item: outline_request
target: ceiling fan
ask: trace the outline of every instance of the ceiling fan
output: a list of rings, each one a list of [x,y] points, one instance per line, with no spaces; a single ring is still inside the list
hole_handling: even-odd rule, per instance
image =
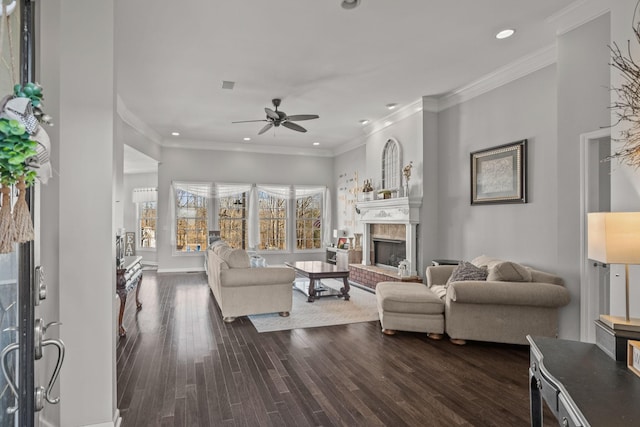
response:
[[[277,110],[281,103],[281,99],[277,98],[271,100],[276,110],[267,107],[264,109],[266,114],[266,119],[260,120],[255,120],[235,121],[231,123],[261,122],[263,121],[268,123],[258,132],[259,136],[274,126],[277,127],[281,125],[290,129],[300,132],[308,132],[305,128],[293,122],[296,121],[310,120],[319,118],[319,116],[314,114],[292,115],[288,116],[285,112]]]

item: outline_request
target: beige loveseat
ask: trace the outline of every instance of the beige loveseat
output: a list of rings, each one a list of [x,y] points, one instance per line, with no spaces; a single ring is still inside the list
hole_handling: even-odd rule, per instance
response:
[[[294,269],[284,267],[263,267],[251,268],[248,253],[241,249],[233,249],[222,242],[207,249],[206,256],[206,267],[209,286],[220,308],[225,322],[232,322],[238,316],[277,312],[282,316],[288,316],[292,306],[292,288],[295,277]]]
[[[527,344],[526,335],[556,337],[558,333],[558,308],[569,304],[570,296],[560,277],[523,266],[517,263],[481,256],[471,261],[472,267],[485,271],[482,280],[470,280],[470,275],[461,280],[449,281],[456,266],[452,265],[431,266],[426,269],[427,284],[417,283],[381,282],[376,285],[379,315],[383,333],[391,335],[397,330],[427,333],[429,337],[439,339],[444,331],[455,344],[463,344],[468,340],[521,344]]]

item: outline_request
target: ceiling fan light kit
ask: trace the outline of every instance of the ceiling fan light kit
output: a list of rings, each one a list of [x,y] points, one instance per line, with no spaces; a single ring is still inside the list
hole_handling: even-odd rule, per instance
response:
[[[277,110],[281,103],[281,99],[277,98],[272,99],[272,103],[276,110],[267,107],[264,109],[266,114],[266,119],[260,120],[254,120],[236,121],[231,123],[261,122],[263,121],[268,123],[257,133],[260,135],[264,133],[273,127],[278,127],[281,125],[289,129],[301,132],[308,132],[305,128],[293,122],[296,121],[310,120],[319,118],[319,116],[314,114],[293,115],[289,116],[285,112]]]

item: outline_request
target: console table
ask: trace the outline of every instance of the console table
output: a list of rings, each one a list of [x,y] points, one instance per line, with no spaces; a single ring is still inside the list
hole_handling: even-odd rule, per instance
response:
[[[640,425],[640,378],[627,369],[626,362],[615,362],[595,344],[549,338],[527,336],[530,346],[530,366],[529,370],[531,425],[535,427],[542,426],[542,402],[543,398],[561,426],[604,426],[608,427]]]
[[[141,310],[142,306],[138,296],[142,278],[142,267],[141,263],[142,257],[138,256],[126,256],[122,264],[122,268],[118,268],[116,271],[117,275],[116,280],[116,292],[120,299],[120,306],[118,320],[118,326],[119,336],[122,337],[126,336],[126,331],[122,323],[123,316],[127,298],[127,294],[134,289],[136,289],[136,304],[137,310]]]

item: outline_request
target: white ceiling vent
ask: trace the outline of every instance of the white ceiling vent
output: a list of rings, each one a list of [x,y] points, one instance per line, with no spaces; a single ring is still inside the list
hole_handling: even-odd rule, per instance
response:
[[[223,81],[222,84],[222,89],[227,89],[231,90],[234,88],[235,84],[235,82],[231,81]]]

